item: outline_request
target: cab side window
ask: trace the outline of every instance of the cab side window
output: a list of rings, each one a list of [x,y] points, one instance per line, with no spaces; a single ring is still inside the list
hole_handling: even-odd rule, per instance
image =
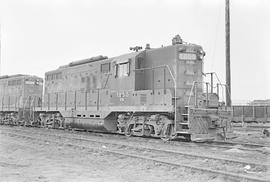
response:
[[[117,64],[115,64],[115,71],[114,69],[115,73],[115,77],[121,78],[122,77],[129,76],[130,74],[130,59],[129,61]]]
[[[118,74],[117,72],[118,77],[130,76],[129,75],[129,62],[124,63],[118,64]]]

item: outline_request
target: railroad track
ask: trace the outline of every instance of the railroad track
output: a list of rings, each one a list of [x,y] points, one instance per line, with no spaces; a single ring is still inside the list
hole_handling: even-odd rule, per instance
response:
[[[160,152],[164,152],[172,154],[176,154],[188,156],[193,157],[202,157],[206,159],[218,160],[222,160],[228,162],[233,162],[241,164],[250,165],[261,165],[261,163],[258,163],[251,161],[227,158],[223,157],[214,157],[211,155],[205,155],[194,153],[187,152],[181,151],[177,151],[170,149],[165,149],[167,150],[162,149],[158,149],[151,147],[147,146],[141,147],[143,146],[139,147],[143,150],[150,150]],[[84,137],[81,136],[83,135],[78,135],[78,137],[72,136],[73,137],[67,136],[61,136],[54,134],[42,133],[38,132],[30,132],[22,130],[15,130],[18,131],[30,134],[37,134],[45,136],[49,136],[55,138],[60,137],[62,138],[75,140],[82,141],[99,143],[113,145],[119,145],[123,146],[123,145],[130,148],[135,148],[132,144],[128,144],[121,142],[110,142],[102,140],[96,139],[92,139]],[[270,168],[270,164],[266,164],[264,165]]]
[[[247,151],[251,151],[262,152],[261,148],[265,147],[269,147],[270,149],[270,145],[263,144],[249,143],[238,142],[224,141],[219,141],[199,142],[187,142],[180,140],[176,140],[178,141],[169,141],[165,142],[171,145],[178,146],[195,147],[214,148],[212,147],[226,149],[230,149],[236,146],[239,149]],[[90,134],[96,136],[106,136],[115,137],[123,139],[125,139],[128,137],[121,135],[117,135],[108,133],[100,132],[95,132],[91,131],[90,133],[88,132],[81,132],[81,130],[71,130],[73,131],[68,133],[83,135],[87,135],[88,136]],[[134,137],[132,138],[134,138],[140,139],[143,143],[145,141],[149,142],[153,141],[157,141],[164,142],[159,139],[154,138]],[[10,128],[10,126],[6,125],[1,125],[6,127]],[[57,131],[61,131],[63,130],[55,129]],[[18,126],[11,126],[14,127],[18,128]],[[157,143],[151,142],[155,145]],[[43,128],[36,128],[39,129],[45,129]]]
[[[228,141],[219,141],[199,142],[188,142],[182,141],[176,140],[178,141],[169,141],[165,142],[166,143],[170,145],[184,147],[182,146],[189,147],[193,147],[191,148],[198,147],[204,147],[205,149],[210,148],[231,149],[235,147],[236,147],[241,150],[247,151],[264,152],[264,150],[260,150],[264,147],[269,147],[270,149],[270,145],[265,145],[253,143],[234,142]],[[109,136],[110,138],[119,139],[127,139],[127,137],[122,135],[117,135],[108,133],[98,132],[92,132],[94,131],[88,132],[83,132],[80,130],[72,130],[72,132],[67,132],[65,133],[74,134],[87,136],[91,135],[92,136],[99,136],[97,137],[104,136]],[[135,137],[131,137],[133,138],[141,141],[142,142],[147,142],[153,144],[164,144],[163,140],[162,142],[160,139],[153,138]],[[65,132],[65,130],[53,129],[50,130],[61,132],[59,131],[61,131]],[[13,126],[11,127],[22,128],[26,128],[24,127]],[[7,127],[5,128],[10,128],[10,126],[5,125],[1,125]],[[44,128],[36,128],[35,126],[35,129],[40,129],[43,131]],[[28,129],[33,128],[31,127],[27,127]]]
[[[205,149],[213,148],[218,149],[216,148],[223,149],[228,149],[236,148],[243,151],[248,151],[261,153],[265,153],[264,147],[269,147],[270,149],[270,145],[265,145],[253,143],[234,142],[228,141],[219,141],[199,142],[188,142],[181,140],[164,142],[159,139],[146,137],[130,137],[136,139],[142,142],[146,142],[154,145],[159,144],[165,144],[165,143],[171,146],[188,147],[194,148],[195,147],[199,147]],[[81,135],[88,136],[89,138],[89,135],[94,136],[102,137],[104,136],[116,139],[121,139],[125,140],[128,138],[125,136],[102,132],[93,132],[95,131],[81,132],[85,130],[74,130],[70,131],[55,129],[49,129],[52,131],[65,132],[65,133]],[[17,126],[1,125],[7,128],[13,127],[20,128],[26,128],[22,126]],[[34,128],[38,130],[40,129],[42,130],[46,128],[32,127],[25,127],[28,128]]]
[[[234,128],[240,128],[244,129],[251,128],[252,130],[252,128],[256,129],[254,128],[259,129],[270,128],[270,127],[269,123],[268,125],[248,125],[244,126],[240,125],[233,125]]]
[[[238,142],[226,141],[220,141],[216,140],[212,141],[196,142],[187,142],[184,140],[183,140],[179,139],[181,140],[171,141],[166,141],[166,143],[170,143],[171,145],[180,146],[194,147],[195,146],[200,147],[211,148],[215,147],[216,148],[230,149],[236,147],[239,149],[247,151],[252,151],[261,152],[261,150],[260,149],[264,147],[269,147],[270,149],[270,145],[265,144],[253,143]],[[97,132],[89,131],[96,136],[101,136],[105,135],[107,136],[116,135],[114,134],[100,132]],[[138,138],[144,141],[145,141],[149,142],[151,138],[151,142],[152,141],[156,140],[161,141],[159,138],[141,137],[137,137]],[[80,131],[75,131],[76,134],[84,134],[84,133]],[[124,139],[128,138],[127,137],[122,135],[118,135],[118,137],[120,136]],[[90,132],[86,133],[85,134],[90,134],[88,133]],[[135,137],[136,139],[136,136],[134,136]]]
[[[206,150],[210,148],[214,149],[215,150],[219,149],[222,153],[222,150],[226,149],[230,150],[231,149],[235,149],[235,148],[246,152],[248,151],[260,153],[265,153],[264,147],[270,147],[269,145],[265,145],[250,143],[235,142],[225,141],[214,141],[201,143],[193,142],[173,141],[169,141],[165,142],[158,139],[152,138],[135,137],[127,138],[126,136],[120,135],[111,134],[99,132],[83,132],[80,130],[74,130],[70,131],[60,130],[50,129],[46,131],[51,131],[51,133],[58,132],[62,132],[66,134],[72,135],[76,134],[78,136],[83,136],[90,137],[88,136],[101,137],[109,137],[110,139],[114,139],[119,140],[117,139],[126,140],[124,141],[125,143],[128,138],[130,143],[131,139],[137,140],[132,142],[140,142],[144,143],[146,142],[149,144],[156,145],[160,145],[173,146],[177,147],[177,146],[181,147],[194,148],[196,147],[201,149],[202,150]],[[26,129],[30,129],[33,127],[22,127],[14,126],[12,127]],[[41,130],[43,133],[45,128],[34,128],[34,131]],[[5,126],[6,128],[10,128],[10,126]],[[236,159],[239,160],[239,157]]]
[[[248,150],[251,150],[255,148],[268,147],[270,147],[270,145],[262,144],[250,143],[240,142],[224,141],[215,141],[211,142],[208,143],[211,143],[219,145],[234,146],[239,145],[244,146],[249,148],[245,148]]]
[[[119,155],[123,155],[127,157],[131,157],[145,160],[152,161],[172,166],[188,168],[194,170],[212,173],[215,174],[243,180],[256,181],[269,181],[269,179],[264,178],[265,171],[270,167],[269,164],[262,164],[249,162],[210,156],[201,155],[184,152],[180,152],[176,151],[159,149],[148,147],[144,147],[132,146],[127,144],[111,142],[107,141],[95,140],[87,138],[80,136],[80,137],[57,135],[52,135],[47,133],[42,133],[34,131],[29,132],[16,130],[16,133],[12,132],[12,131],[8,133],[6,129],[5,133],[9,135],[26,138],[33,140],[43,141],[48,142],[59,143],[69,146],[92,149],[98,150],[102,150],[107,152]],[[253,175],[247,174],[246,175],[247,171],[237,171],[235,172],[231,170],[227,171],[226,170],[231,168],[232,166],[237,167],[245,165],[251,165],[252,167],[262,169],[263,173],[258,175],[255,171]],[[222,168],[216,170],[213,166],[222,163]],[[44,139],[41,136],[52,138],[52,140]],[[191,165],[189,164],[195,162],[200,165]],[[84,145],[77,145],[79,140]],[[56,141],[56,139],[62,140],[60,142]],[[64,142],[63,143],[63,139],[69,140]],[[105,145],[108,147],[99,147]],[[137,154],[139,153],[143,154],[143,156]],[[91,148],[88,144],[91,143]],[[18,131],[21,132],[19,135]],[[2,132],[4,130],[1,128]],[[212,166],[209,166],[210,163]],[[39,135],[39,137],[35,136]],[[25,133],[27,134],[20,134]],[[201,167],[206,166],[208,167]]]

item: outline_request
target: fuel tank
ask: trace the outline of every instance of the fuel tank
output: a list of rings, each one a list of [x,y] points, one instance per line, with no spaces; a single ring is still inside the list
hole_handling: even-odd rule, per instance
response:
[[[91,130],[109,132],[116,132],[117,126],[117,125],[116,121],[106,120],[102,118],[85,118],[72,117],[68,118],[65,118],[65,125],[68,127],[80,129]]]

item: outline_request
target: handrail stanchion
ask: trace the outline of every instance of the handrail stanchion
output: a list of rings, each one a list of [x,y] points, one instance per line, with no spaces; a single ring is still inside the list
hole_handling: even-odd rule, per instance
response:
[[[197,102],[197,82],[194,82],[194,98],[195,106],[196,108],[198,103]]]
[[[213,72],[211,72],[211,93],[213,93]]]
[[[217,83],[217,95],[219,99],[219,83]]]
[[[87,112],[87,91],[85,91],[85,109]]]
[[[206,105],[208,108],[209,104],[209,99],[208,86],[209,83],[206,83]],[[212,87],[212,85],[211,88],[211,93],[213,93],[212,90],[213,92]]]
[[[77,97],[77,93],[75,89],[74,96],[74,107],[75,111],[77,108],[76,109],[76,105],[77,99],[76,101]]]

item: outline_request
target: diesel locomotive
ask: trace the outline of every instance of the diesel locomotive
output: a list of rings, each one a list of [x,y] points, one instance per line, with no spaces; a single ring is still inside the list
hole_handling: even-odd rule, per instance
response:
[[[58,128],[73,128],[123,134],[129,136],[143,136],[158,137],[166,140],[178,137],[183,137],[189,140],[194,140],[198,138],[214,138],[219,134],[223,135],[230,130],[231,118],[231,110],[219,98],[219,94],[224,87],[220,82],[214,86],[213,82],[209,83],[204,82],[203,63],[205,53],[201,46],[183,42],[178,34],[172,40],[172,45],[152,49],[148,43],[144,50],[140,47],[131,48],[134,52],[110,58],[103,56],[98,56],[87,59],[72,62],[57,69],[45,73],[44,93],[42,93],[42,82],[40,78],[34,77],[34,84],[27,84],[26,78],[31,78],[24,76],[22,80],[23,86],[19,87],[24,91],[15,92],[15,88],[6,84],[17,77],[0,78],[1,89],[0,100],[2,107],[0,108],[1,122],[17,122],[22,121],[30,125]]]
[[[18,74],[10,76],[5,75],[0,77],[0,122],[7,124],[18,124],[21,122],[21,125],[30,120],[30,110],[36,107],[41,107],[42,103],[43,79],[36,76]]]

